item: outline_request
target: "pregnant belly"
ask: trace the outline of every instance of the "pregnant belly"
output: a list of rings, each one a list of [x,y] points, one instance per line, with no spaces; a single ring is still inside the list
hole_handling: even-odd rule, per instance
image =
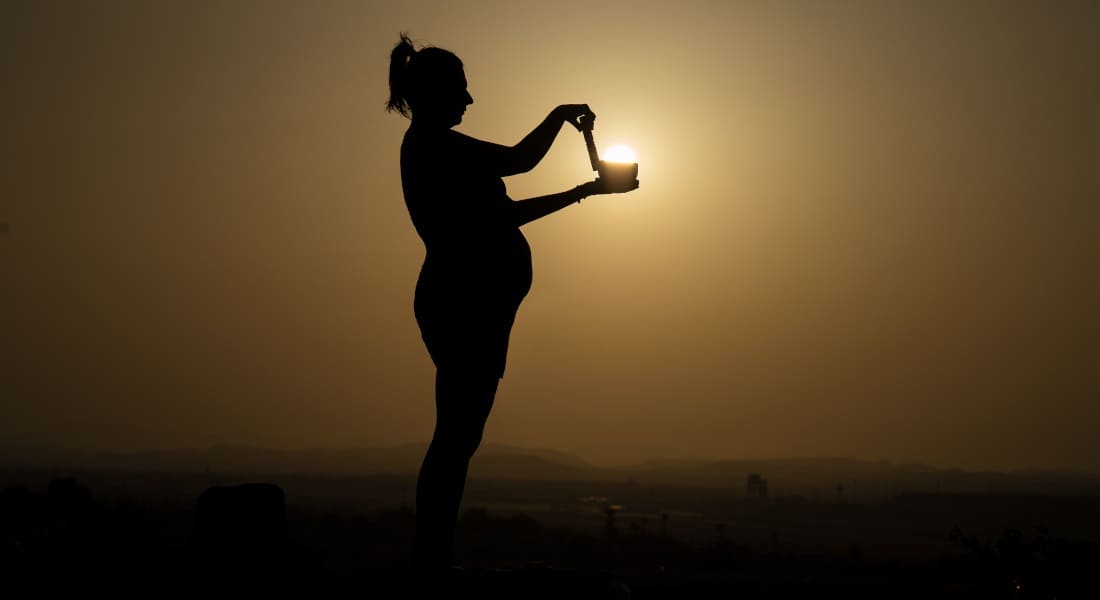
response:
[[[532,271],[529,251],[524,243],[522,248],[504,254],[497,252],[490,254],[461,252],[439,253],[429,253],[421,270],[416,292],[417,304],[425,307],[429,305],[441,309],[449,306],[458,309],[462,312],[486,310],[495,312],[504,309],[515,310],[529,291],[532,283]]]
[[[429,248],[417,285],[417,298],[422,295],[431,296],[432,301],[449,303],[485,303],[493,305],[518,305],[531,289],[531,251],[523,234],[517,229],[506,232],[499,237],[476,244],[453,244],[440,248]]]

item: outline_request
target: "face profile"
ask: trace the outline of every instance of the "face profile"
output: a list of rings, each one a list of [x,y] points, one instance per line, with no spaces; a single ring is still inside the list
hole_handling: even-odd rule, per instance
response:
[[[450,127],[461,123],[466,107],[473,103],[473,99],[468,90],[468,83],[462,68],[458,68],[441,82],[438,94],[429,95],[420,106],[420,110],[427,113],[434,113],[438,114],[438,120]]]

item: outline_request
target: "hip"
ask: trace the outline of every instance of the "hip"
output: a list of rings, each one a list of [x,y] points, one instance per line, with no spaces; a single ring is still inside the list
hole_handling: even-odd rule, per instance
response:
[[[529,264],[479,265],[443,265],[426,261],[420,272],[416,286],[415,301],[417,305],[426,305],[484,306],[494,308],[513,306],[517,307],[529,292],[532,284],[533,274]]]

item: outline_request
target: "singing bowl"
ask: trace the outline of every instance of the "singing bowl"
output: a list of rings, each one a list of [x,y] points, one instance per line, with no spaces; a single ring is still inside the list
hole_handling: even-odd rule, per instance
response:
[[[598,172],[600,179],[604,181],[608,188],[612,190],[621,190],[625,191],[631,189],[637,180],[638,170],[638,163],[627,163],[606,161],[600,160]]]

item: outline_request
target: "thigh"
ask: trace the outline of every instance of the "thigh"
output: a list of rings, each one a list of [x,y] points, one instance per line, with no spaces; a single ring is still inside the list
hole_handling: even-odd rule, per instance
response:
[[[488,302],[483,306],[456,304],[418,297],[415,312],[418,325],[426,347],[436,367],[449,372],[465,372],[475,375],[491,374],[499,379],[504,374],[511,330],[515,317],[515,308],[505,305],[501,306]]]

